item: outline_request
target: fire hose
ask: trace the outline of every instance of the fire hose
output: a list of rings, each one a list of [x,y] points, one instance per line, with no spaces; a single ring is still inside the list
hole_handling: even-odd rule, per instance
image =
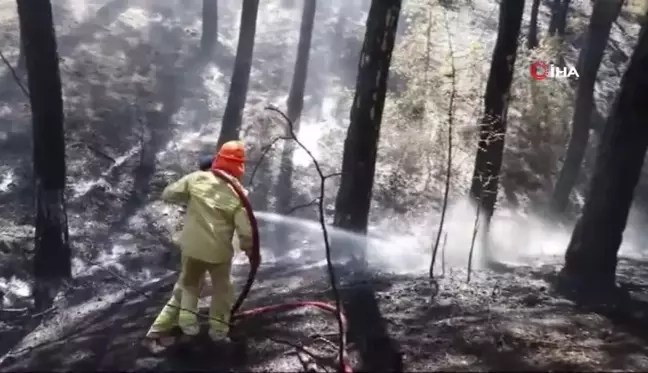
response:
[[[231,321],[234,321],[268,312],[272,312],[287,311],[302,308],[315,308],[323,310],[332,314],[337,317],[339,311],[339,316],[342,320],[343,328],[340,343],[344,343],[347,326],[347,321],[345,315],[337,309],[335,305],[329,303],[316,301],[304,301],[276,304],[258,307],[246,310],[239,311],[254,284],[260,263],[260,239],[257,220],[248,198],[242,187],[229,176],[223,172],[218,170],[212,170],[213,174],[230,185],[239,198],[249,218],[250,224],[252,228],[252,249],[249,255],[250,267],[247,280],[232,309]],[[352,369],[347,359],[346,352],[342,357],[343,363],[341,368],[343,373],[352,373]]]

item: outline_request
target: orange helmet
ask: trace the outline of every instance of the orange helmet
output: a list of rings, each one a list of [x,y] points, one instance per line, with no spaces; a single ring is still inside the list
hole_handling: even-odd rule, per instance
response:
[[[230,141],[223,144],[214,158],[211,168],[224,171],[235,177],[240,178],[245,172],[245,165],[246,159],[244,143],[240,141]]]

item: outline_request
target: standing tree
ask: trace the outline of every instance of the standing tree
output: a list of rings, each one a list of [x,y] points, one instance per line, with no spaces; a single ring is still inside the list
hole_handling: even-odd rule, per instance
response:
[[[538,17],[540,2],[540,0],[533,0],[531,8],[531,12],[529,24],[529,28],[527,36],[527,49],[533,49],[538,46]]]
[[[334,223],[337,227],[366,234],[372,194],[376,159],[390,63],[395,40],[397,23],[401,6],[401,0],[373,0],[369,11],[363,45],[359,60],[359,68],[354,99],[350,114],[350,121],[344,145],[341,182],[336,199]]]
[[[46,0],[33,1],[27,0],[18,0],[17,4],[28,79],[32,117],[33,141],[33,165],[36,209],[34,273],[35,279],[34,295],[37,308],[48,307],[51,301],[57,280],[71,277],[71,256],[64,194],[66,174],[63,102],[57,48],[50,1]]]
[[[398,20],[401,7],[401,0],[373,0],[367,17],[364,41],[360,55],[355,95],[350,114],[350,123],[344,144],[342,167],[342,177],[336,200],[334,223],[337,227],[363,234],[367,232],[378,146],[390,64],[395,41]],[[360,363],[359,371],[404,372],[402,355],[398,351],[397,345],[389,335],[386,323],[382,316],[372,287],[357,283],[343,295],[349,323],[349,338],[357,343]],[[360,264],[365,264],[365,247],[359,254]]]
[[[245,105],[253,56],[259,0],[243,0],[238,44],[233,72],[230,85],[228,99],[222,120],[222,124],[218,142],[218,149],[225,142],[239,139],[239,134],[242,123],[243,112]]]
[[[202,31],[200,44],[201,46],[201,52],[206,56],[211,56],[218,40],[218,4],[217,0],[203,0],[202,7]]]
[[[479,201],[480,209],[486,216],[488,221],[492,217],[496,201],[505,140],[510,89],[512,81],[517,50],[517,40],[519,35],[524,8],[524,0],[501,0],[497,40],[494,48],[490,72],[487,83],[484,101],[484,115],[480,124],[480,131],[474,171],[470,190],[470,194],[473,199]]]
[[[567,149],[565,160],[554,188],[551,204],[552,213],[562,214],[567,208],[570,194],[577,180],[588,143],[593,111],[595,107],[594,100],[594,92],[597,75],[609,37],[611,28],[620,11],[623,0],[595,0],[587,34],[586,41],[578,59],[583,62],[578,66],[579,74],[572,123],[572,131]]]
[[[287,103],[287,115],[293,123],[293,130],[296,134],[299,130],[300,118],[303,108],[304,97],[308,68],[312,37],[316,8],[316,0],[304,0],[303,9],[298,47],[292,82]],[[292,172],[293,170],[292,159],[295,149],[295,144],[292,140],[284,142],[281,160],[281,171],[277,185],[277,187],[281,190],[278,194],[279,206],[284,209],[290,205],[290,196],[292,196]],[[289,132],[285,136],[290,137]]]
[[[566,253],[563,275],[579,284],[597,292],[614,288],[618,252],[632,202],[635,188],[638,182],[648,146],[648,106],[643,95],[648,89],[648,27],[644,24],[635,50],[622,80],[621,87],[605,126],[598,149],[595,168],[582,214],[575,227]]]
[[[550,23],[548,31],[549,35],[553,36],[557,34],[560,38],[564,37],[566,29],[567,17],[569,7],[571,0],[554,0],[552,4]]]
[[[24,43],[23,38],[24,37],[20,36],[19,47],[19,54],[17,66],[18,69],[22,69],[24,68],[26,64],[25,60]]]

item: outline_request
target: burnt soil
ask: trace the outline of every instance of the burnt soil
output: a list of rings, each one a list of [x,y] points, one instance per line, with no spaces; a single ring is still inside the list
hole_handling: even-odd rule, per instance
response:
[[[465,269],[453,269],[441,280],[439,294],[432,299],[432,289],[427,279],[400,276],[376,275],[369,280],[343,285],[341,291],[351,327],[348,334],[350,360],[355,369],[418,371],[443,370],[493,371],[620,370],[640,371],[648,368],[645,343],[646,320],[642,277],[644,263],[622,260],[619,279],[630,297],[597,306],[578,304],[551,290],[557,266],[521,267],[498,272],[476,271],[467,284]],[[230,352],[201,340],[193,345],[182,345],[161,355],[153,355],[143,345],[142,338],[171,288],[175,276],[169,275],[161,280],[137,288],[115,281],[103,281],[106,295],[98,296],[81,308],[62,305],[42,316],[15,313],[4,315],[2,325],[2,360],[0,367],[4,371],[51,370],[199,370],[239,372],[248,371],[306,371],[306,363],[315,362],[320,369],[333,371],[336,353],[336,321],[331,315],[308,309],[285,313],[259,315],[240,321],[236,330],[242,337]],[[304,286],[287,294],[263,295],[263,284],[254,292],[244,308],[295,300],[331,300],[331,291],[322,277],[303,281]],[[82,286],[78,286],[70,292],[81,291]]]

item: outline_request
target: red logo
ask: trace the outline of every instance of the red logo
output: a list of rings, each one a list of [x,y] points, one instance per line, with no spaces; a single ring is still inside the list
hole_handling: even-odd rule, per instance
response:
[[[538,61],[533,63],[530,66],[530,73],[532,78],[536,80],[543,80],[547,78],[549,73],[549,70],[548,65],[542,62]]]

